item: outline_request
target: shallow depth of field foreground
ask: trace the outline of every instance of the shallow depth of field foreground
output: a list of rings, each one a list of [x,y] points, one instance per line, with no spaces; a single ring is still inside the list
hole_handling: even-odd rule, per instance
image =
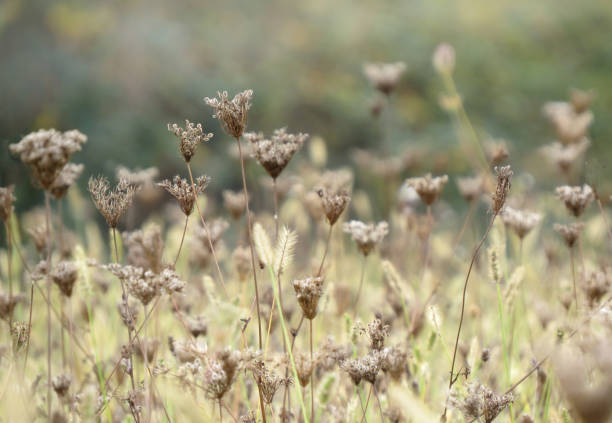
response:
[[[508,109],[493,107],[475,119],[469,106],[479,91],[463,92],[462,50],[450,40],[437,40],[429,51],[415,53],[414,62],[427,63],[416,71],[409,57],[392,54],[373,62],[366,56],[350,76],[319,79],[311,99],[293,99],[286,114],[255,77],[242,70],[237,81],[228,70],[212,90],[187,94],[193,107],[184,117],[175,115],[186,105],[164,103],[165,118],[149,118],[137,144],[122,126],[114,133],[88,118],[92,106],[85,101],[69,114],[58,104],[41,113],[25,133],[3,133],[0,208],[0,422],[393,422],[612,422],[612,238],[610,204],[611,182],[605,159],[607,123],[594,127],[610,110],[602,110],[597,86],[574,87],[572,79],[536,106],[537,114],[520,116],[537,134],[518,145],[504,139],[504,125],[487,125],[487,118]],[[518,79],[497,94],[500,104],[510,104],[523,87]],[[307,83],[297,71],[283,75],[285,87]],[[320,92],[363,92],[360,102]],[[484,86],[493,82],[471,76],[470,87]],[[345,113],[335,116],[323,105],[327,100]],[[156,88],[175,90],[171,77]],[[352,144],[363,130],[371,140]],[[100,111],[100,121],[113,114],[112,107]],[[92,88],[91,103],[106,95]],[[132,100],[142,87],[124,93]]]

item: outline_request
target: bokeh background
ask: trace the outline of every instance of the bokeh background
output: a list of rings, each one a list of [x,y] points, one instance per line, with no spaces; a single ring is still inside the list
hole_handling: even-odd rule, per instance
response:
[[[327,143],[329,168],[353,164],[350,152],[355,148],[381,149],[383,133],[388,154],[418,147],[425,155],[424,169],[445,162],[447,172],[469,173],[469,164],[456,156],[450,164],[443,156],[457,147],[457,137],[448,114],[438,105],[442,84],[431,64],[431,54],[440,42],[451,42],[457,53],[455,79],[469,115],[480,137],[506,138],[511,148],[511,163],[518,168],[542,162],[533,149],[553,140],[554,134],[540,110],[546,101],[566,99],[569,87],[594,90],[596,97],[592,107],[596,119],[590,131],[593,143],[587,155],[603,184],[612,176],[605,162],[611,150],[612,71],[612,7],[608,0],[497,0],[450,1],[310,0],[301,2],[273,1],[125,0],[84,1],[4,0],[0,3],[0,184],[18,183],[19,209],[40,201],[41,194],[30,187],[28,171],[8,153],[8,145],[34,129],[52,127],[63,130],[77,128],[89,136],[89,143],[73,159],[87,165],[79,184],[84,187],[90,175],[103,174],[112,178],[119,163],[130,168],[157,166],[163,178],[183,170],[174,137],[165,129],[168,122],[198,121],[216,136],[195,156],[194,168],[215,178],[208,192],[217,196],[224,187],[240,188],[238,166],[228,153],[229,139],[202,100],[224,88],[232,93],[251,87],[255,93],[248,129],[267,133],[281,126],[322,137]],[[407,69],[392,99],[392,116],[382,124],[371,116],[370,107],[376,93],[365,77],[361,66],[367,61],[406,62]],[[409,168],[404,177],[422,171]],[[357,174],[357,185],[366,178]]]

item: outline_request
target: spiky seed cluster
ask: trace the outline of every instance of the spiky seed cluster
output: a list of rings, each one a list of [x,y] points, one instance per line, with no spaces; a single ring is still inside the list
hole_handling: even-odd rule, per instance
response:
[[[54,390],[59,397],[64,397],[68,392],[72,379],[69,374],[60,374],[52,378],[52,386]]]
[[[165,189],[169,193],[176,198],[184,214],[188,217],[192,212],[197,196],[204,191],[210,182],[210,178],[204,175],[197,178],[194,182],[196,195],[193,192],[192,185],[185,179],[180,178],[180,176],[175,175],[172,182],[168,180],[164,180],[156,185]]]
[[[125,212],[130,205],[136,192],[136,188],[128,183],[126,179],[120,179],[115,188],[111,188],[109,182],[106,178],[100,176],[95,178],[90,178],[89,183],[89,190],[94,204],[105,219],[111,228],[116,228],[120,218]]]
[[[62,169],[55,179],[51,185],[49,189],[51,193],[55,198],[59,199],[64,197],[68,191],[69,188],[74,184],[81,174],[85,166],[81,164],[67,163]]]
[[[78,276],[78,271],[77,267],[73,262],[69,261],[62,261],[57,264],[52,271],[51,276],[53,281],[58,287],[64,296],[69,298],[71,297],[74,285],[76,283]]]
[[[495,167],[494,170],[497,176],[497,180],[496,191],[492,195],[492,209],[494,214],[498,214],[502,209],[505,203],[508,194],[511,187],[511,179],[513,175],[513,172],[508,164],[507,166]]]
[[[22,140],[15,144],[9,146],[11,153],[19,155],[21,161],[32,169],[35,179],[43,189],[49,189],[61,171],[68,162],[72,154],[81,150],[81,146],[87,141],[87,136],[77,130],[73,130],[61,132],[54,129],[44,130],[40,129],[25,136]]]
[[[180,279],[174,270],[167,268],[158,273],[129,265],[108,264],[102,267],[111,272],[127,286],[129,293],[139,300],[144,305],[148,305],[156,296],[164,294],[171,295],[182,290],[186,283]]]
[[[552,164],[558,167],[561,172],[567,174],[570,170],[573,163],[586,152],[591,143],[588,138],[585,137],[577,142],[568,145],[556,142],[543,146],[540,151]]]
[[[275,129],[271,138],[265,139],[263,133],[246,133],[245,138],[253,145],[253,155],[272,178],[276,179],[288,164],[295,153],[301,149],[309,134],[300,133],[296,134],[287,133],[287,128]]]
[[[375,88],[385,95],[389,95],[393,92],[406,69],[405,63],[401,62],[397,62],[393,63],[368,63],[363,65],[363,70],[366,77]]]
[[[230,214],[233,219],[237,220],[241,218],[245,211],[246,205],[245,196],[243,191],[238,191],[224,190],[222,194],[224,202],[224,206]]]
[[[14,185],[11,185],[7,187],[0,187],[0,220],[6,222],[10,217],[13,211],[13,203],[17,200],[13,194],[14,190]]]
[[[473,383],[468,386],[467,395],[463,398],[459,398],[453,394],[450,399],[452,405],[460,411],[465,416],[466,420],[482,420],[486,423],[491,423],[514,399],[512,394],[499,395],[494,393],[491,389],[483,385]]]
[[[445,175],[434,177],[429,173],[422,177],[409,178],[405,181],[406,185],[413,188],[418,194],[422,201],[428,206],[434,203],[438,198],[444,186],[448,180],[448,176]]]
[[[579,186],[561,186],[556,188],[557,195],[561,201],[563,201],[566,207],[575,217],[580,217],[588,205],[594,198],[594,194],[592,188],[586,184],[581,187]]]
[[[362,379],[374,384],[377,376],[382,367],[382,360],[384,352],[373,350],[366,355],[359,358],[351,358],[340,361],[340,368],[346,372],[347,372],[354,384],[358,386]]]
[[[324,212],[328,220],[329,224],[333,226],[337,221],[350,201],[350,196],[347,190],[341,188],[336,190],[320,189],[317,192],[321,200]]]
[[[523,239],[541,220],[541,215],[538,213],[514,209],[514,208],[507,206],[503,210],[501,216],[504,224],[515,232],[520,239]]]
[[[185,162],[189,163],[195,153],[197,147],[200,143],[209,141],[213,137],[213,133],[205,133],[201,123],[196,124],[185,119],[185,127],[181,128],[177,123],[167,125],[169,131],[173,133],[179,140],[179,148]]]
[[[484,182],[482,176],[476,176],[474,177],[465,177],[457,178],[456,182],[459,191],[463,198],[469,203],[471,203],[479,198],[483,191],[484,186]]]
[[[151,270],[154,272],[159,272],[162,266],[162,258],[164,245],[162,237],[161,229],[158,225],[154,225],[145,230],[139,230],[131,232],[124,232],[122,235],[127,251],[127,263],[135,267],[140,267],[146,270]]]
[[[226,349],[216,354],[216,357],[207,361],[207,367],[204,374],[205,386],[205,393],[210,398],[219,400],[228,392],[232,385],[240,363],[240,356],[239,352]]]
[[[567,225],[557,224],[554,225],[554,230],[558,232],[562,237],[569,248],[572,248],[576,242],[580,237],[584,226],[582,222],[575,222]]]
[[[345,233],[349,233],[364,256],[368,256],[373,249],[378,245],[389,232],[388,223],[383,221],[377,224],[371,223],[367,224],[363,222],[355,220],[348,222],[343,225],[343,229]]]
[[[272,372],[268,369],[263,361],[259,360],[255,360],[251,367],[252,367],[253,375],[263,397],[265,404],[271,404],[276,393],[280,387],[290,385],[293,381],[289,378],[285,378],[277,374]]]
[[[319,301],[323,293],[323,278],[319,276],[320,277],[312,277],[293,281],[293,286],[296,293],[298,302],[306,318],[310,320],[314,319],[317,314],[317,309]]]
[[[223,128],[227,133],[235,138],[239,138],[243,133],[247,125],[248,111],[251,105],[250,101],[253,95],[253,90],[246,90],[235,95],[230,101],[227,91],[217,92],[217,98],[211,98],[207,97],[204,99],[205,103],[214,109],[213,117],[219,120]]]

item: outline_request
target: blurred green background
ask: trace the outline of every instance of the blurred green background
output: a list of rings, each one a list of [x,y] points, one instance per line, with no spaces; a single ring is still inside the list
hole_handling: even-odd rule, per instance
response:
[[[328,142],[330,168],[352,163],[349,152],[356,147],[379,150],[382,128],[370,115],[370,103],[375,93],[361,71],[364,61],[405,62],[408,68],[394,96],[392,124],[387,134],[397,152],[413,144],[439,155],[458,144],[451,120],[438,104],[442,85],[431,65],[431,55],[437,44],[447,41],[455,47],[457,55],[455,78],[470,117],[481,135],[510,140],[513,165],[531,159],[535,148],[555,138],[540,109],[546,101],[566,99],[569,87],[595,90],[596,96],[589,157],[598,157],[604,177],[611,179],[604,159],[612,153],[609,141],[612,125],[607,116],[612,107],[612,5],[609,0],[580,1],[570,0],[381,1],[377,0],[239,1],[207,2],[192,0],[113,0],[95,1],[3,0],[0,4],[0,184],[17,183],[20,209],[41,199],[30,186],[27,170],[9,154],[6,146],[34,129],[52,127],[62,130],[77,128],[89,136],[89,143],[73,160],[87,164],[80,183],[83,187],[90,175],[100,173],[113,177],[117,164],[132,168],[157,166],[164,178],[183,171],[175,140],[165,127],[168,122],[198,121],[216,135],[206,148],[200,148],[194,162],[196,172],[213,175],[212,194],[226,187],[239,188],[237,165],[228,155],[229,140],[202,100],[224,88],[232,93],[251,87],[255,93],[248,129],[269,133],[280,126],[321,136]]]

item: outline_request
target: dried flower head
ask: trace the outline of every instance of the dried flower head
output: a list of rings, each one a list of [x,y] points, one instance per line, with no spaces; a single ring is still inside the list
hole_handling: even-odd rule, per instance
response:
[[[386,323],[385,325],[381,319],[378,317],[368,324],[366,328],[361,328],[361,333],[366,333],[370,339],[370,349],[381,351],[384,347],[384,342],[385,338],[389,336],[390,332],[389,331],[390,327]]]
[[[467,393],[464,398],[460,398],[456,395],[451,395],[450,401],[452,406],[458,409],[465,417],[468,421],[476,420],[480,421],[481,419],[486,423],[491,423],[509,404],[513,402],[513,394],[498,395],[489,388],[483,385],[473,383],[468,385]]]
[[[14,310],[17,304],[25,300],[24,296],[18,295],[10,295],[4,292],[0,292],[0,319],[4,320],[8,322],[11,321]]]
[[[596,306],[604,295],[608,293],[610,289],[610,281],[605,271],[593,271],[587,274],[583,288],[590,305],[592,307]]]
[[[224,206],[231,215],[233,219],[237,220],[241,218],[245,211],[246,207],[245,195],[243,191],[238,191],[224,190],[222,194],[224,202]]]
[[[207,333],[208,325],[206,320],[204,316],[200,315],[195,317],[187,316],[185,317],[185,321],[187,328],[190,332],[196,338],[201,335],[205,336]]]
[[[204,373],[205,387],[205,393],[210,398],[220,400],[229,390],[233,383],[239,366],[240,358],[239,352],[228,349],[226,349],[216,354],[215,358],[207,360],[207,366]]]
[[[295,359],[296,369],[298,377],[299,382],[302,387],[306,387],[310,381],[315,365],[310,359],[309,355],[300,352],[300,353],[295,354]]]
[[[243,246],[238,246],[234,251],[232,255],[233,262],[240,281],[246,281],[251,271],[250,253],[249,249]]]
[[[186,119],[184,128],[182,128],[178,125],[176,123],[167,125],[169,131],[173,133],[179,140],[179,149],[185,161],[189,163],[193,156],[198,145],[203,142],[208,142],[213,137],[213,133],[205,133],[201,123],[196,124]]]
[[[422,201],[428,206],[434,203],[437,199],[448,180],[448,176],[445,175],[434,177],[429,173],[422,177],[409,178],[405,181],[406,185],[413,188],[418,194]]]
[[[94,204],[103,216],[111,228],[116,228],[120,218],[125,212],[132,202],[136,188],[128,183],[125,179],[120,180],[114,189],[110,187],[110,185],[107,179],[101,176],[94,178],[90,178],[89,183],[89,190]]]
[[[363,70],[366,77],[375,88],[385,95],[389,95],[393,92],[406,69],[405,63],[401,62],[397,62],[393,63],[368,63],[363,65]]]
[[[594,118],[593,113],[589,110],[585,110],[577,111],[571,103],[563,102],[550,102],[545,104],[543,109],[544,115],[548,118],[554,129],[558,140],[564,143],[569,144],[578,141],[587,135],[588,129],[592,123]]]
[[[465,177],[457,178],[456,182],[460,193],[467,202],[470,203],[478,199],[482,193],[484,188],[484,182],[482,176],[477,176],[473,177]]]
[[[541,214],[527,211],[518,210],[508,206],[506,206],[502,211],[501,216],[504,224],[515,232],[520,239],[523,239],[541,220]]]
[[[387,222],[380,222],[377,224],[371,223],[367,224],[363,222],[355,220],[353,220],[343,225],[343,229],[345,233],[349,233],[364,256],[367,256],[383,239],[387,235],[389,231]]]
[[[196,195],[193,192],[192,185],[185,179],[180,178],[180,176],[176,175],[171,183],[169,180],[164,180],[156,185],[163,188],[178,200],[181,209],[186,216],[190,215],[193,209],[197,196],[204,191],[210,182],[210,178],[204,175],[197,178],[194,182]]]
[[[51,273],[52,281],[57,285],[61,292],[64,296],[70,298],[72,295],[73,287],[77,280],[78,276],[78,271],[77,267],[73,262],[69,261],[60,261],[54,268]]]
[[[59,397],[64,397],[68,392],[72,379],[69,374],[60,374],[52,378],[52,386],[54,390]]]
[[[274,131],[270,139],[265,139],[263,133],[245,133],[245,138],[253,145],[253,155],[272,178],[276,179],[288,164],[295,153],[301,149],[309,134],[300,133],[296,134],[287,133],[286,127]]]
[[[317,192],[321,200],[324,212],[328,220],[329,224],[333,226],[337,221],[350,201],[350,197],[348,191],[344,189],[331,190],[325,189],[319,189]]]
[[[502,209],[505,203],[508,194],[511,187],[511,179],[513,175],[513,172],[508,164],[507,166],[495,167],[494,169],[497,176],[497,180],[496,191],[492,195],[492,202],[493,200],[492,209],[494,214],[498,214]]]
[[[146,270],[151,270],[155,272],[159,272],[162,266],[163,244],[161,229],[158,225],[152,225],[145,230],[139,230],[131,232],[124,232],[122,235],[127,252],[127,263],[136,267],[140,267]]]
[[[45,225],[39,225],[28,229],[27,232],[31,237],[34,242],[35,247],[38,253],[42,254],[46,251],[48,242],[48,235],[47,230]]]
[[[543,155],[554,165],[557,166],[562,173],[566,174],[571,170],[572,164],[576,162],[586,151],[590,145],[589,139],[585,137],[574,143],[568,145],[556,142],[543,146],[540,150]]]
[[[6,222],[10,217],[13,211],[13,204],[16,200],[13,194],[14,190],[14,185],[11,185],[7,187],[0,187],[0,220]]]
[[[268,369],[263,361],[259,360],[255,360],[251,367],[252,367],[253,375],[263,397],[265,404],[271,404],[276,393],[280,387],[289,385],[293,382],[290,378],[286,378],[272,372]]]
[[[584,226],[582,222],[575,222],[567,225],[557,224],[554,225],[554,230],[558,232],[563,238],[566,244],[570,248],[572,248],[578,239],[579,239]]]
[[[434,68],[438,73],[443,74],[451,74],[453,71],[455,66],[456,54],[454,48],[450,44],[446,43],[442,43],[437,46],[434,52],[432,59],[433,64]]]
[[[561,186],[556,188],[556,192],[560,200],[563,201],[566,207],[575,217],[579,217],[584,211],[588,205],[594,198],[594,194],[592,188],[586,184],[581,187],[579,186]]]
[[[32,169],[35,179],[44,190],[49,189],[57,177],[69,160],[72,154],[81,150],[81,146],[87,141],[87,136],[76,130],[61,132],[54,129],[46,130],[41,129],[25,136],[22,140],[15,144],[9,145],[10,151],[14,154],[18,154],[22,162],[27,165]]]
[[[253,90],[246,90],[235,95],[233,99],[229,100],[228,92],[226,91],[216,93],[218,98],[211,98],[207,97],[204,99],[205,103],[214,109],[213,117],[219,120],[223,128],[227,133],[235,138],[239,138],[245,130],[247,125],[248,111],[251,105],[250,101],[253,95]]]
[[[388,372],[394,380],[399,381],[402,375],[406,372],[407,368],[407,352],[396,346],[389,348],[385,348],[383,356],[382,363],[381,367],[383,371]]]
[[[318,304],[323,292],[322,288],[323,284],[323,277],[311,277],[306,279],[296,280],[293,281],[293,286],[296,293],[298,302],[306,318],[310,320],[314,319],[316,317]]]
[[[139,169],[131,170],[126,167],[122,166],[118,166],[116,170],[116,176],[117,180],[126,179],[128,183],[137,187],[153,186],[155,178],[159,175],[159,170],[155,167],[151,167],[143,169]]]
[[[206,267],[212,257],[211,243],[216,252],[217,251],[221,250],[222,242],[222,237],[224,233],[229,227],[229,223],[225,220],[219,217],[208,224],[208,232],[203,228],[199,228],[194,234],[194,236],[191,241],[191,255],[190,259],[194,264],[198,264],[202,267]]]
[[[68,191],[68,190],[76,181],[81,174],[85,166],[81,164],[67,163],[62,169],[55,179],[51,185],[49,189],[51,193],[55,198],[59,199],[64,197]]]
[[[172,295],[177,292],[181,292],[186,283],[180,279],[174,270],[167,268],[158,273],[129,265],[108,264],[103,267],[112,273],[126,285],[129,293],[139,300],[144,305],[148,305],[156,296],[164,294]]]
[[[362,379],[374,384],[377,376],[382,367],[384,352],[376,350],[371,350],[368,354],[359,358],[351,358],[340,361],[340,368],[348,373],[351,379],[355,385],[359,385]]]

